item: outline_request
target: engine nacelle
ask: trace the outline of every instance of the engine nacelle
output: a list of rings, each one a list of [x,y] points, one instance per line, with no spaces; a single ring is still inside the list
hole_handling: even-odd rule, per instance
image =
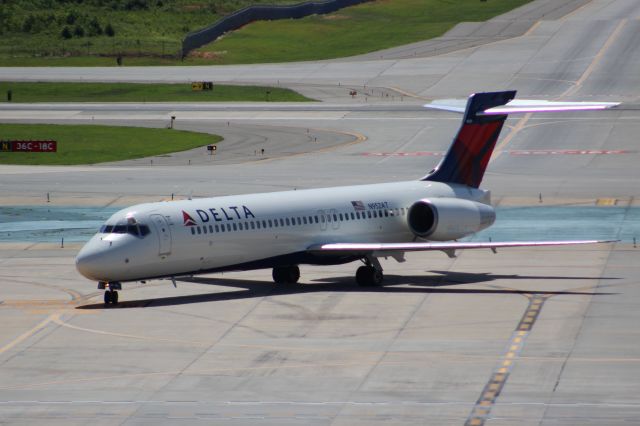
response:
[[[412,232],[419,237],[434,241],[446,241],[461,238],[486,228],[493,224],[495,220],[495,211],[491,206],[477,202],[468,200],[451,198],[433,198],[431,199],[423,199],[415,203],[410,207],[407,218],[408,225]]]

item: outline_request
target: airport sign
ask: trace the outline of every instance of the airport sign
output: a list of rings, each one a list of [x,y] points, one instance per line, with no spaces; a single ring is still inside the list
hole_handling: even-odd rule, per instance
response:
[[[0,140],[0,152],[57,152],[57,141],[49,140]]]

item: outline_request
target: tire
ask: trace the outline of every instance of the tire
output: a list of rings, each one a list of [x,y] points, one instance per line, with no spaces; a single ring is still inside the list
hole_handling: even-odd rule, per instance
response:
[[[356,274],[356,281],[358,285],[363,287],[370,286],[371,280],[371,268],[367,266],[362,266],[357,269]]]
[[[380,271],[374,269],[371,275],[371,285],[376,286],[378,286],[382,284],[383,280],[383,273]]]
[[[111,302],[113,305],[117,305],[118,303],[118,292],[116,291],[112,291]]]
[[[288,267],[277,267],[273,268],[272,275],[274,282],[278,284],[293,284],[297,283],[300,277],[300,271],[298,266],[290,266]]]
[[[366,287],[377,286],[381,284],[383,280],[383,273],[377,270],[371,266],[362,266],[357,269],[356,274],[356,281],[359,286]]]
[[[106,305],[110,305],[108,304],[112,303],[112,294],[110,290],[106,290],[104,294],[104,304]]]
[[[287,269],[286,279],[287,277],[286,283],[289,284],[294,284],[298,283],[300,276],[300,271],[298,266],[291,266],[285,269]]]
[[[280,284],[284,282],[284,276],[283,278],[282,268],[278,267],[272,269],[272,276],[273,280],[276,284]]]

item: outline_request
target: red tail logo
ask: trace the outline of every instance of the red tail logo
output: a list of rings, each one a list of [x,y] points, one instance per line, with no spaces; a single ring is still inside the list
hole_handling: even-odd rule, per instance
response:
[[[182,211],[183,214],[184,226],[195,226],[197,225],[195,221],[189,214],[184,211]]]

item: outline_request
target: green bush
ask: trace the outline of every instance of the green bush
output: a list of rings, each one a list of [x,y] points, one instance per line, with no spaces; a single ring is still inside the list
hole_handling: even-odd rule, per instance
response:
[[[114,37],[115,35],[115,31],[111,23],[108,23],[105,28],[105,34],[109,37]]]
[[[88,27],[89,27],[88,31],[88,35],[91,37],[95,36],[102,35],[103,31],[103,30],[97,18],[95,17],[89,22]]]
[[[73,31],[74,36],[79,37],[84,37],[85,32],[82,26],[78,25],[74,28],[74,33]]]
[[[61,34],[62,38],[67,39],[71,39],[72,37],[72,33],[69,27],[65,26],[61,32]]]

